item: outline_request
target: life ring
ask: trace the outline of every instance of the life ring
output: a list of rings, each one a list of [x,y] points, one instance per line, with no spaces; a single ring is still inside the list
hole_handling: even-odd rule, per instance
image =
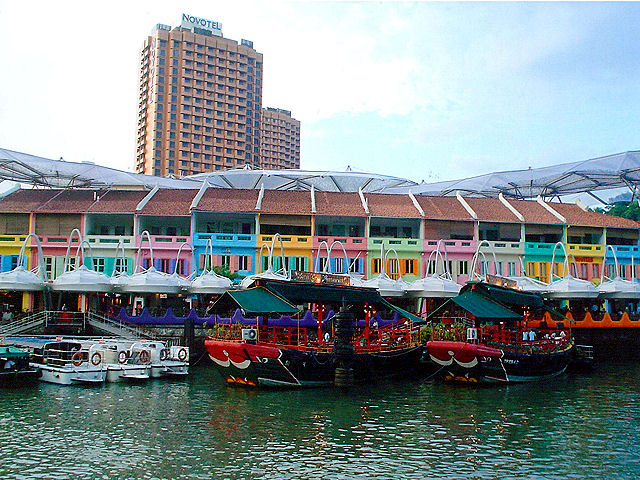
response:
[[[182,347],[178,352],[178,360],[183,362],[186,361],[188,356],[186,348]]]
[[[127,360],[128,357],[127,352],[123,350],[124,351],[120,351],[118,355],[118,360],[120,364],[124,364]]]
[[[141,350],[139,354],[139,358],[141,363],[146,363],[149,361],[150,355],[149,351],[147,350]]]
[[[163,361],[167,359],[168,355],[168,351],[165,347],[165,349],[161,349],[160,354],[160,360]]]
[[[91,357],[91,361],[92,365],[96,366],[100,364],[102,360],[101,355],[99,352],[94,352]]]
[[[74,366],[80,366],[83,362],[83,356],[81,351],[76,351],[71,358],[72,361]]]

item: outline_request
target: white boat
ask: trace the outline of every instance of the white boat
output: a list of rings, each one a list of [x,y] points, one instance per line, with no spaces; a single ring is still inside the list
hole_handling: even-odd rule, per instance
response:
[[[107,369],[106,381],[110,382],[131,381],[141,381],[148,380],[151,375],[151,368],[149,364],[144,364],[134,361],[131,357],[130,348],[134,341],[119,341],[110,340],[108,341],[100,341],[94,344],[89,348],[90,358],[93,351],[100,353],[103,367]]]
[[[63,385],[80,384],[104,384],[108,370],[103,367],[101,355],[98,351],[84,349],[80,342],[68,340],[56,340],[34,338],[18,343],[30,349],[32,353],[30,365],[40,370],[42,381]]]
[[[150,366],[151,378],[159,378],[169,376],[184,376],[188,374],[189,360],[189,351],[188,347],[176,346],[167,349],[164,343],[157,341],[140,341],[131,345],[131,359],[135,362]]]

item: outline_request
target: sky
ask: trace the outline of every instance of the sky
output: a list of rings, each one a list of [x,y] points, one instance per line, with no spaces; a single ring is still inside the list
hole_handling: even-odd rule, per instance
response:
[[[544,166],[638,149],[640,102],[640,3],[506,3],[205,1],[53,2],[0,0],[0,147],[56,159],[88,161],[129,171],[133,170],[140,47],[157,22],[177,26],[183,12],[221,22],[225,38],[249,39],[264,56],[263,106],[290,109],[301,125],[301,168],[313,170],[359,170],[428,181],[449,180],[503,170]]]

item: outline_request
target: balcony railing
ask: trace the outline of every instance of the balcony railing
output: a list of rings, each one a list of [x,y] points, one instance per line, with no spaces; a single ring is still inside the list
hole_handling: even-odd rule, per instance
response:
[[[285,248],[312,248],[312,237],[303,235],[284,235],[280,237]],[[271,243],[273,239],[273,235],[260,235],[259,240],[258,247],[264,243]],[[280,240],[276,239],[275,245],[277,250],[279,245],[279,241]]]
[[[369,248],[379,248],[379,246],[383,244],[385,248],[390,248],[415,251],[422,251],[423,240],[419,239],[411,239],[370,237],[368,245]]]
[[[567,244],[567,252],[576,256],[602,256],[604,249],[603,245],[597,244]]]
[[[211,240],[213,246],[248,246],[255,247],[255,234],[242,234],[220,233],[196,233],[194,237],[194,246],[202,246],[206,245],[207,241]]]
[[[443,240],[441,243],[441,252],[446,248],[447,253],[462,252],[469,253],[469,252],[473,253],[476,248],[476,242],[472,240],[467,240],[452,239],[448,240]],[[439,240],[434,240],[424,239],[424,250],[430,252],[436,250]],[[442,246],[444,244],[444,249]]]
[[[366,238],[362,237],[333,236],[314,236],[313,239],[313,244],[315,249],[323,241],[327,242],[328,245],[330,245],[335,241],[342,243],[346,250],[353,249],[362,249],[366,250],[367,246]]]
[[[97,247],[102,248],[116,248],[119,242],[122,241],[123,247],[128,248],[136,246],[135,237],[133,236],[105,235],[87,235],[85,238],[90,244],[93,248]]]

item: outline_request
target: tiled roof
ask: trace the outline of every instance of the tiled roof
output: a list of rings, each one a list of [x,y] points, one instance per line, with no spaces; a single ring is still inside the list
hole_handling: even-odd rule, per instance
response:
[[[110,190],[103,193],[87,210],[88,213],[135,213],[136,208],[139,203],[149,192],[144,190],[130,191],[132,190]]]
[[[520,221],[498,198],[493,198],[465,197],[465,200],[478,216],[478,220],[483,221],[513,223],[519,223]]]
[[[578,226],[583,226],[606,227],[606,226],[622,228],[631,228],[635,229],[640,228],[640,223],[629,219],[601,213],[589,211],[584,212],[581,208],[574,204],[549,203],[551,207],[566,218],[568,224]]]
[[[0,200],[0,211],[5,212],[15,212],[30,213],[34,211],[58,192],[57,190],[47,190],[25,189],[21,189],[1,199]]]
[[[322,192],[315,192],[316,211],[316,215],[355,217],[366,217],[367,215],[363,207],[358,193]]]
[[[366,194],[365,197],[367,200],[371,216],[384,217],[405,217],[421,218],[421,216],[408,195],[374,194]]]
[[[507,199],[508,201],[524,218],[526,223],[553,224],[563,224],[557,217],[552,214],[536,201],[516,200]]]
[[[192,202],[198,191],[197,189],[160,189],[153,196],[140,212],[137,212],[142,215],[165,216],[190,216],[190,207]]]
[[[254,212],[259,191],[257,190],[231,189],[208,188],[198,204],[196,210],[202,211],[219,212]]]
[[[311,216],[311,194],[307,191],[287,191],[265,190],[260,210],[261,213],[274,213],[281,214],[302,215],[306,214]]]
[[[456,197],[440,197],[422,196],[415,196],[425,213],[425,218],[434,220],[474,221],[472,218]]]

